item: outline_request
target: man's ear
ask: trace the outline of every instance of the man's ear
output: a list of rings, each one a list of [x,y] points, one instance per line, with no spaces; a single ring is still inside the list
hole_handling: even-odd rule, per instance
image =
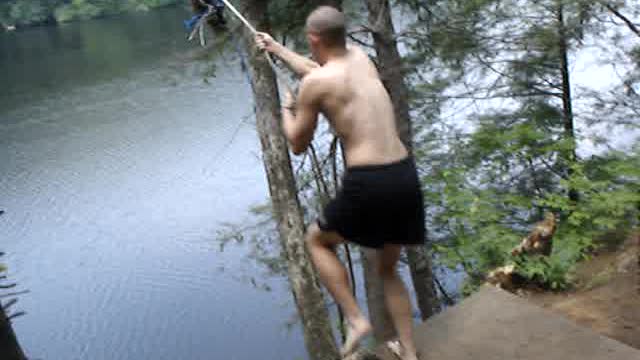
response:
[[[313,33],[309,33],[308,36],[309,41],[312,45],[317,46],[320,42],[321,40],[319,36]]]

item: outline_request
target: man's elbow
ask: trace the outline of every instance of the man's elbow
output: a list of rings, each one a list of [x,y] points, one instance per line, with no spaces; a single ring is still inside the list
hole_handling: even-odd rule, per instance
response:
[[[291,152],[295,155],[300,155],[302,154],[307,150],[309,143],[308,141],[296,140],[294,140],[290,142],[290,146]]]
[[[291,144],[291,146],[290,148],[293,154],[297,156],[303,154],[306,150],[306,146],[304,146],[297,144]]]
[[[305,63],[300,74],[298,74],[302,77],[305,77],[315,69],[319,68],[320,66],[319,64],[311,60],[307,60],[309,61]]]

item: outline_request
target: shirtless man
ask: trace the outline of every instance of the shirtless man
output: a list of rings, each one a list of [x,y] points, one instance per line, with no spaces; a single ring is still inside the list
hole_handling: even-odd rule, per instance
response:
[[[311,142],[317,123],[318,114],[323,113],[329,120],[344,145],[347,167],[339,194],[323,209],[323,218],[309,227],[306,238],[311,257],[323,283],[342,309],[348,322],[347,338],[341,352],[344,357],[352,352],[364,336],[372,331],[371,324],[363,314],[352,295],[346,270],[335,253],[335,247],[347,240],[376,250],[379,275],[383,281],[386,304],[399,338],[400,346],[394,350],[403,360],[417,360],[416,351],[412,336],[412,315],[410,299],[403,283],[395,270],[403,245],[416,245],[424,243],[424,214],[421,190],[413,160],[397,134],[392,104],[375,68],[364,51],[345,44],[345,19],[343,14],[334,8],[323,6],[312,12],[306,22],[306,34],[315,62],[284,47],[267,34],[261,32],[255,37],[258,47],[279,57],[303,78],[296,102],[289,93],[283,103],[283,130],[293,152],[299,154],[305,151]]]

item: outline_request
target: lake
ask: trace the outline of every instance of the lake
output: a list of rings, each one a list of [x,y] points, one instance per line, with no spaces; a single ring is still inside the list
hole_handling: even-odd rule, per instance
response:
[[[172,7],[149,12],[0,34],[0,209],[7,211],[0,219],[0,250],[5,251],[11,279],[30,292],[21,296],[17,308],[28,313],[13,322],[20,342],[30,357],[37,359],[155,359],[302,359],[306,357],[300,329],[290,325],[296,312],[284,278],[261,278],[273,288],[270,292],[255,288],[247,279],[262,270],[246,258],[246,249],[240,246],[220,251],[216,235],[226,222],[241,223],[250,217],[248,208],[267,202],[268,193],[252,116],[251,90],[233,47],[211,61],[197,60],[198,44],[186,42],[182,21],[191,16],[184,8]],[[215,61],[216,77],[205,78]]]

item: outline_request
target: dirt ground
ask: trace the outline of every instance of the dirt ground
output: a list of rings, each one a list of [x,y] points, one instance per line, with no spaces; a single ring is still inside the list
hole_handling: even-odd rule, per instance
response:
[[[576,285],[572,291],[560,293],[535,293],[529,292],[521,295],[536,304],[566,317],[582,326],[589,327],[602,334],[636,348],[640,350],[640,271],[639,267],[640,257],[640,234],[636,234],[616,249],[604,250],[579,266],[575,273]]]

